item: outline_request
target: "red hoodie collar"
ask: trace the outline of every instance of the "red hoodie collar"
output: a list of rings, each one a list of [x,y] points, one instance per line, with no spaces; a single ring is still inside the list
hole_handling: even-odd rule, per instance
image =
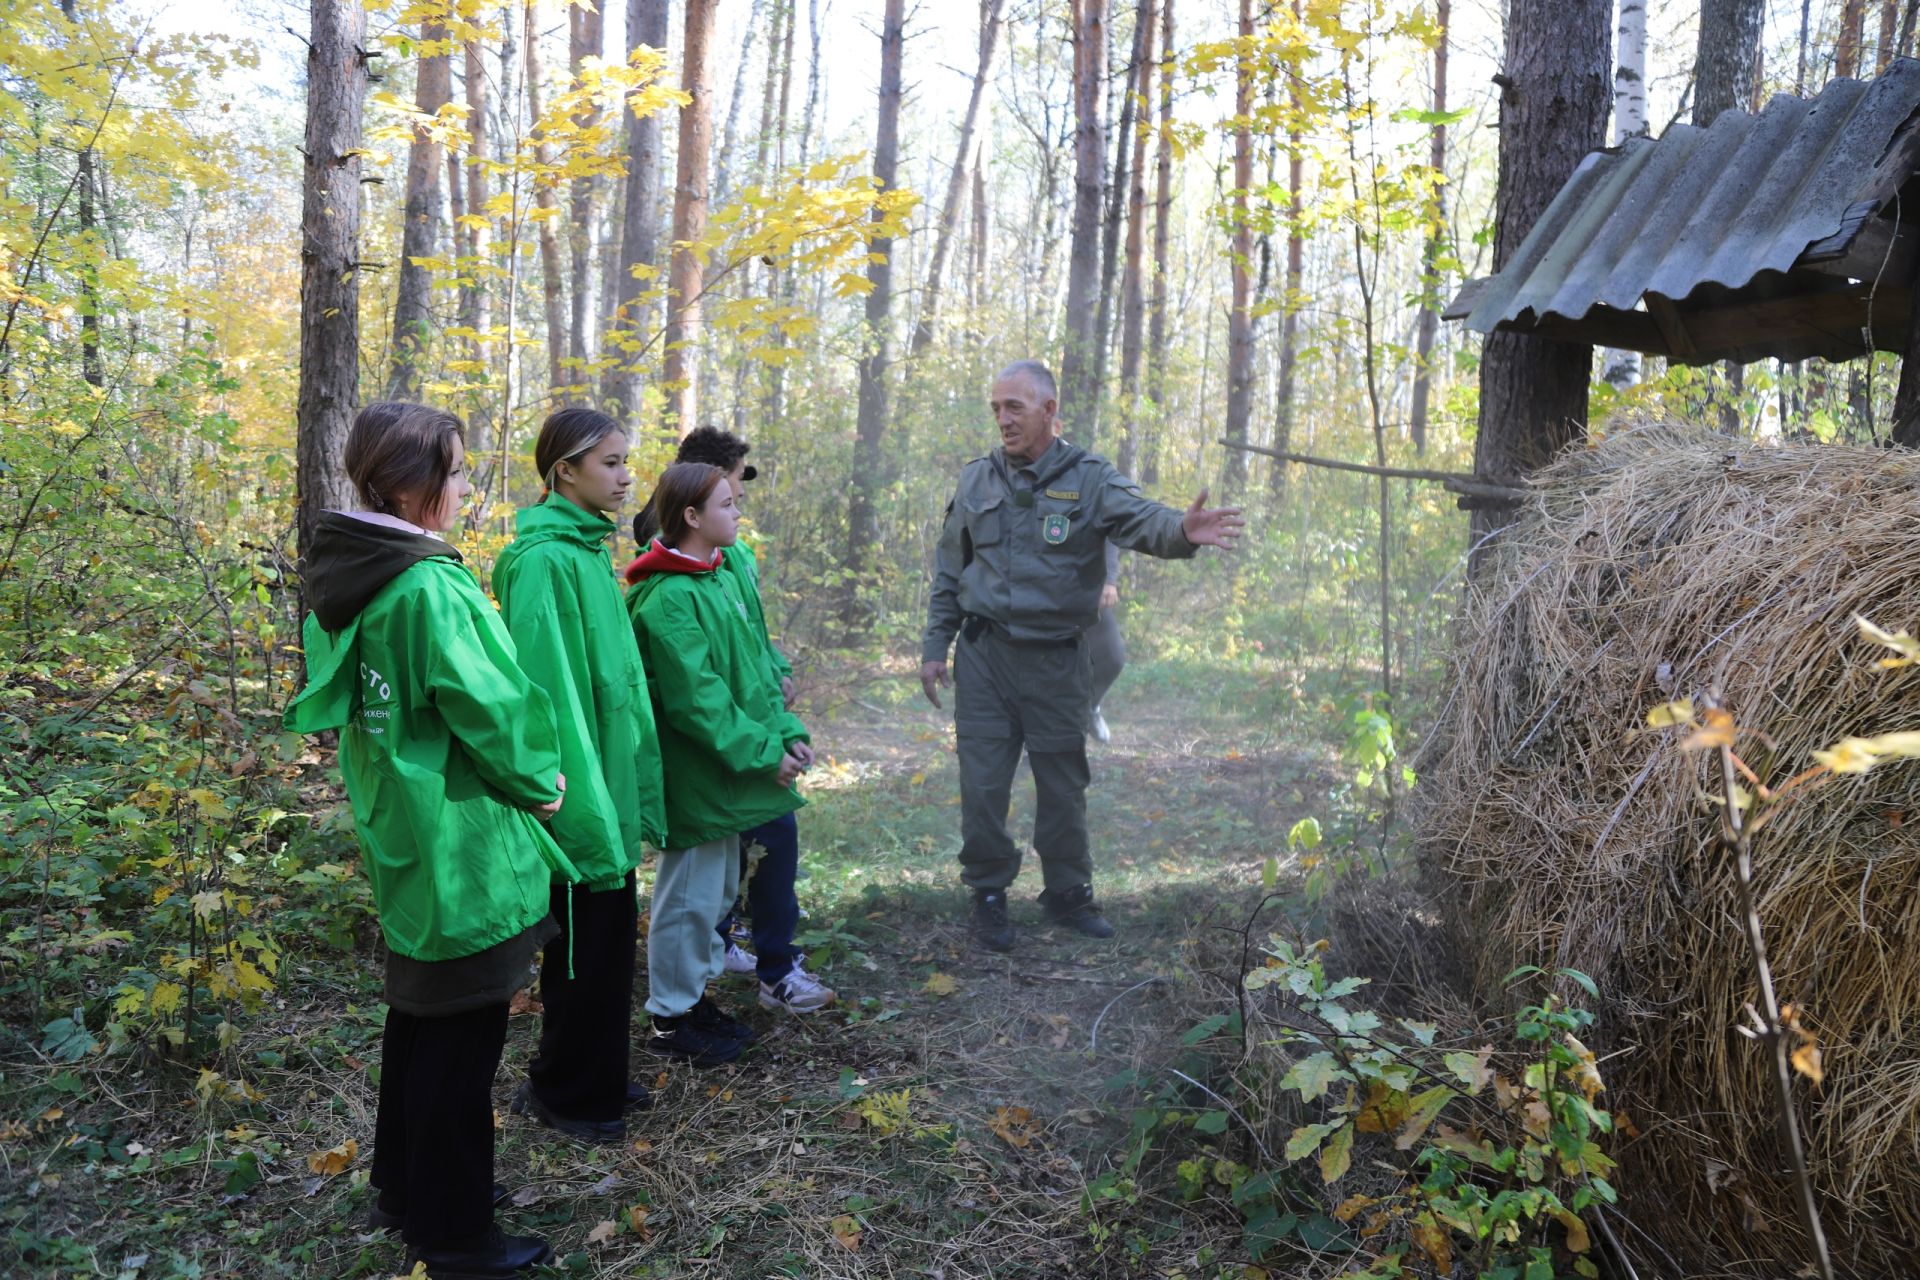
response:
[[[712,572],[720,567],[723,557],[722,551],[717,548],[709,561],[701,561],[668,547],[656,537],[645,552],[626,567],[624,577],[629,584],[635,584],[650,576],[661,573],[675,573],[696,574]]]

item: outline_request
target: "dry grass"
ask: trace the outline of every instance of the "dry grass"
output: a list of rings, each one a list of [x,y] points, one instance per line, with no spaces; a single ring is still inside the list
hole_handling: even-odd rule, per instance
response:
[[[1857,613],[1897,631],[1920,615],[1920,460],[1907,453],[1843,447],[1757,446],[1690,428],[1644,423],[1567,457],[1546,473],[1465,610],[1453,687],[1422,771],[1422,855],[1454,884],[1461,936],[1485,983],[1518,962],[1577,967],[1600,982],[1611,1097],[1641,1129],[1620,1178],[1638,1221],[1695,1274],[1780,1274],[1802,1261],[1762,1052],[1732,1030],[1754,992],[1750,957],[1736,917],[1733,864],[1717,844],[1715,813],[1701,798],[1712,753],[1683,754],[1671,734],[1641,731],[1648,708],[1672,698],[1717,694],[1742,725],[1772,738],[1742,737],[1741,752],[1777,784],[1841,736],[1920,727],[1920,675],[1875,670],[1852,620]],[[1892,765],[1859,779],[1841,779],[1785,809],[1757,843],[1756,891],[1782,999],[1799,1004],[1826,1051],[1826,1085],[1802,1090],[1815,1179],[1840,1265],[1862,1275],[1906,1272],[1920,1227],[1920,853],[1920,770]]]

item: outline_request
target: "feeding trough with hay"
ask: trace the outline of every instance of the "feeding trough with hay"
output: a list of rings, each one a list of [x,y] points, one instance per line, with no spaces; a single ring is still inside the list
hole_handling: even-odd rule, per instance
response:
[[[1420,791],[1422,856],[1446,885],[1483,987],[1519,963],[1575,967],[1597,980],[1608,1094],[1636,1135],[1620,1141],[1625,1212],[1683,1274],[1788,1275],[1808,1258],[1789,1161],[1779,1139],[1772,1055],[1737,1031],[1759,996],[1732,854],[1720,840],[1718,752],[1684,750],[1682,732],[1648,728],[1648,709],[1683,699],[1716,700],[1744,727],[1739,751],[1761,781],[1778,786],[1842,738],[1920,728],[1920,667],[1881,668],[1890,651],[1863,639],[1857,616],[1899,631],[1920,625],[1920,455],[1864,448],[1753,444],[1694,428],[1645,423],[1568,454],[1540,476],[1464,609],[1449,696],[1429,748]],[[1859,774],[1818,775],[1777,806],[1753,846],[1753,893],[1778,989],[1824,1052],[1824,1081],[1799,1081],[1796,1106],[1817,1204],[1843,1274],[1911,1274],[1920,1218],[1920,763],[1900,762]]]

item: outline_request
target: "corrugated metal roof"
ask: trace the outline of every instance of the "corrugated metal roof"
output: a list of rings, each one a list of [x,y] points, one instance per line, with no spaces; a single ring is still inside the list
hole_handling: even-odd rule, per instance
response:
[[[1811,100],[1778,95],[1757,115],[1729,110],[1705,129],[1677,124],[1658,140],[1639,138],[1585,157],[1504,270],[1467,288],[1448,313],[1477,331],[1530,330],[1558,321],[1581,321],[1597,308],[1630,313],[1648,294],[1679,304],[1706,287],[1699,300],[1720,308],[1742,301],[1723,292],[1756,288],[1770,299],[1846,289],[1847,280],[1810,276],[1806,287],[1782,287],[1779,278],[1760,276],[1792,271],[1814,245],[1824,257],[1844,251],[1867,220],[1913,175],[1910,149],[1892,146],[1920,107],[1920,60],[1900,59],[1873,81],[1835,80]]]

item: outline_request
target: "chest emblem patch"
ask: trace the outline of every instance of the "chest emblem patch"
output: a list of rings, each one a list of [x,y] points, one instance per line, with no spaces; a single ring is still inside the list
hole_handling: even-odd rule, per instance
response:
[[[1070,520],[1067,516],[1059,514],[1049,514],[1043,518],[1042,532],[1044,541],[1052,546],[1064,543],[1070,532]]]

